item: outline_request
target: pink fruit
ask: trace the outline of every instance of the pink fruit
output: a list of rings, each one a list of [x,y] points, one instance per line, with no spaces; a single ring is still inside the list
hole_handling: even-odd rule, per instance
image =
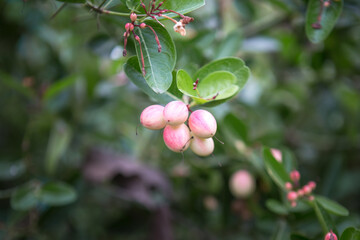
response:
[[[140,117],[140,121],[143,126],[149,129],[156,130],[157,130],[161,129],[165,127],[166,123],[163,117],[163,113],[164,107],[160,105],[151,105],[143,110]]]
[[[217,124],[215,119],[211,113],[205,110],[197,110],[192,113],[191,114],[188,121],[190,129],[195,136],[203,138],[208,138],[214,136],[216,132],[217,128]]]
[[[325,236],[324,240],[338,240],[338,239],[336,235],[336,234],[333,233],[331,229],[330,232],[328,232]]]
[[[211,154],[213,152],[214,148],[214,142],[212,138],[201,138],[194,136],[193,137],[192,141],[191,139],[190,147],[192,151],[196,154],[200,156],[207,156]]]
[[[254,192],[255,188],[255,181],[253,177],[248,171],[244,170],[239,170],[233,174],[230,180],[229,187],[230,185],[230,190],[234,196],[240,198],[244,198],[248,197]]]
[[[181,124],[177,126],[174,126],[168,125],[164,128],[163,137],[164,141],[167,147],[171,150],[175,152],[182,152],[186,150],[189,146],[191,137],[190,132],[188,128],[185,124]]]
[[[165,106],[163,113],[164,118],[167,124],[175,126],[183,123],[187,120],[188,116],[188,109],[185,103],[184,103],[180,101],[172,101]]]
[[[290,201],[295,201],[298,197],[297,193],[294,191],[290,191],[287,195],[287,199]]]

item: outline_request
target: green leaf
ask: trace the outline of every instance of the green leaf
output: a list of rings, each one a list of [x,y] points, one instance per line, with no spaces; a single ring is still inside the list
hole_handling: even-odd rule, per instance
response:
[[[140,0],[126,0],[126,5],[130,10],[135,11],[140,4]]]
[[[126,74],[133,83],[143,91],[150,97],[156,101],[160,103],[165,104],[171,101],[176,100],[181,100],[181,92],[179,92],[176,86],[175,76],[174,75],[174,80],[171,81],[173,82],[168,91],[167,91],[161,94],[158,94],[153,91],[148,85],[145,80],[141,72],[139,64],[136,56],[129,58],[124,67],[125,72]]]
[[[34,184],[34,182],[30,182],[30,183],[24,185],[17,188],[12,194],[10,202],[11,203],[11,207],[16,210],[28,210],[36,206],[38,202],[38,185]]]
[[[360,231],[355,229],[356,228],[350,227],[346,229],[345,229],[342,235],[341,236],[340,240],[360,240]]]
[[[250,75],[250,71],[248,67],[246,67],[244,61],[239,58],[235,58],[231,57],[229,58],[225,58],[221,59],[211,62],[204,66],[195,73],[195,75],[193,79],[195,79],[199,78],[199,82],[201,82],[205,77],[211,73],[218,71],[227,71],[235,75],[236,77],[236,84],[239,88],[239,91],[243,88],[247,81]]]
[[[29,99],[34,99],[36,96],[34,92],[29,88],[24,87],[24,86],[11,76],[4,72],[3,73],[0,69],[0,88],[3,85],[15,91],[20,94]]]
[[[276,184],[280,187],[285,190],[285,184],[286,182],[290,182],[290,178],[288,174],[285,170],[282,164],[275,160],[275,159],[271,153],[270,149],[268,147],[264,147],[263,151],[263,155],[267,172]]]
[[[84,3],[87,1],[85,0],[56,0],[60,2],[71,3]]]
[[[316,196],[316,201],[325,209],[329,212],[340,216],[347,216],[349,215],[349,211],[347,209],[336,202],[329,199],[325,197],[320,196]]]
[[[238,118],[238,117],[231,113],[230,113],[226,115],[223,122],[227,129],[239,139],[243,140],[246,144],[248,141],[248,137],[247,128],[244,122]]]
[[[294,233],[296,234],[291,234],[290,239],[293,240],[310,240],[310,239],[302,235],[298,234]]]
[[[310,0],[308,4],[306,19],[306,34],[310,41],[317,43],[322,41],[327,38],[334,26],[337,20],[341,13],[343,5],[343,0],[337,1],[331,1],[330,6],[328,7],[324,7],[321,15],[321,19],[320,23],[321,25],[321,29],[313,29],[312,24],[316,23],[318,18],[323,1],[315,0]]]
[[[266,201],[266,205],[269,210],[275,213],[280,215],[284,215],[288,214],[288,211],[286,207],[278,201],[274,199],[269,199]]]
[[[228,99],[235,95],[238,91],[239,87],[235,85],[237,80],[235,75],[229,72],[225,71],[221,71],[213,72],[208,75],[201,81],[199,81],[197,91],[193,90],[193,81],[187,73],[183,70],[179,70],[177,76],[177,85],[180,91],[187,95],[191,97],[199,104],[204,104],[210,102],[214,102]],[[215,100],[212,98],[216,96]]]
[[[166,2],[162,5],[161,9],[170,9],[177,12],[184,14],[195,10],[205,5],[205,0],[175,0],[177,1],[171,0],[173,1],[164,1]],[[167,14],[170,16],[177,16],[176,14],[170,13],[172,14]]]
[[[3,161],[1,162],[0,163],[0,180],[10,180],[15,179],[22,175],[25,171],[25,164],[21,161],[12,162],[8,161]]]
[[[215,58],[218,59],[226,57],[235,56],[236,56],[241,46],[242,42],[242,35],[240,31],[238,30],[236,30],[232,32],[222,41],[221,41],[219,46],[217,50]]]
[[[47,148],[46,156],[46,160],[45,164],[47,172],[51,174],[54,172],[57,166],[59,161],[62,156],[66,151],[70,142],[72,134],[72,132],[70,128],[64,121],[60,120],[59,120],[55,122],[55,123],[50,135],[50,137]]]
[[[152,21],[145,21],[146,24],[152,27],[157,34],[162,48],[160,54],[158,51],[158,46],[153,32],[148,28],[143,29],[135,28],[135,32],[140,38],[141,44],[141,48],[143,53],[146,73],[145,79],[151,89],[157,93],[163,93],[171,86],[172,80],[172,70],[174,69],[176,61],[176,52],[173,40],[172,39],[166,29],[162,27],[159,23]],[[136,49],[139,65],[142,66],[141,59],[141,53],[139,44],[136,41]]]
[[[323,230],[324,235],[325,234],[331,230],[337,235],[338,235],[336,227],[333,222],[331,218],[327,212],[317,201],[313,201],[314,204],[313,205],[316,215],[321,226]]]
[[[77,195],[75,191],[72,187],[67,184],[59,182],[53,182],[51,183],[47,183],[42,186],[40,192],[39,198],[42,203],[54,206],[66,205],[75,201],[77,197]]]
[[[56,82],[49,87],[46,91],[44,95],[44,100],[47,101],[55,97],[63,91],[74,84],[76,80],[76,76],[70,76]]]

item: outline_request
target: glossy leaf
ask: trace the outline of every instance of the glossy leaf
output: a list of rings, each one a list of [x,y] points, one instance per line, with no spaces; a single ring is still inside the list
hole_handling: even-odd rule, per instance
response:
[[[325,234],[331,230],[337,235],[338,235],[336,227],[331,218],[327,212],[321,205],[316,202],[318,201],[314,201],[313,204],[316,215],[321,226],[323,230],[324,235]]]
[[[290,178],[288,174],[285,170],[282,164],[275,160],[269,148],[265,147],[263,150],[263,155],[267,172],[276,184],[280,187],[285,190],[285,184],[286,182],[290,182]]]
[[[76,200],[76,193],[74,189],[70,186],[64,183],[58,182],[54,182],[50,183],[47,183],[43,185],[40,192],[39,199],[42,203],[53,206],[57,206],[64,205],[68,204]]]
[[[205,5],[205,0],[178,0],[174,1],[164,1],[166,2],[162,5],[161,9],[170,9],[183,14],[193,11]],[[170,16],[176,16],[175,14],[171,13],[172,14],[167,14]]]
[[[340,240],[360,240],[360,231],[352,227],[348,227],[350,228],[345,229],[341,236]]]
[[[47,101],[55,97],[63,91],[74,84],[76,80],[76,76],[70,76],[56,82],[49,87],[46,91],[44,95],[44,100]]]
[[[135,11],[139,5],[140,4],[140,0],[126,0],[126,5],[130,10]]]
[[[55,124],[52,130],[48,144],[46,155],[46,169],[50,174],[54,173],[60,159],[65,152],[66,151],[71,139],[72,133],[71,129],[70,128],[64,121],[60,120],[58,120]]]
[[[325,209],[329,212],[340,216],[347,216],[349,215],[349,211],[347,209],[336,202],[329,199],[325,197],[320,196],[316,196],[316,201]]]
[[[288,214],[288,211],[286,207],[278,201],[274,199],[268,199],[266,202],[266,207],[271,211],[275,213],[280,215],[284,215]]]
[[[239,139],[243,140],[244,142],[248,142],[248,137],[247,128],[244,122],[238,118],[238,117],[231,113],[230,113],[226,115],[224,119],[224,126],[226,126],[226,128],[230,130],[230,132],[236,136]]]
[[[166,29],[161,26],[160,24],[153,21],[146,21],[145,23],[153,28],[157,34],[162,48],[160,54],[158,51],[158,46],[153,32],[148,28],[143,29],[135,28],[135,32],[140,38],[142,51],[144,56],[145,68],[146,74],[145,79],[151,89],[157,93],[163,93],[171,86],[172,80],[172,71],[174,68],[176,60],[176,52],[173,40],[172,39]],[[139,43],[135,42],[138,60],[141,67],[142,64],[141,61],[141,55]]]
[[[306,33],[310,41],[317,43],[323,41],[329,35],[337,21],[341,13],[343,5],[343,0],[335,1],[331,1],[330,6],[326,7],[323,7],[320,24],[321,24],[321,29],[313,29],[312,24],[316,23],[318,18],[323,1],[317,0],[310,0],[308,4],[306,19]]]
[[[180,91],[187,95],[191,97],[199,104],[204,104],[210,102],[214,102],[231,98],[233,96],[237,93],[239,88],[236,84],[236,76],[229,72],[225,71],[221,71],[213,72],[206,76],[203,80],[199,82],[197,89],[198,91],[193,90],[193,81],[189,75],[183,70],[179,70],[177,76],[177,85]]]
[[[175,79],[174,79],[172,84],[169,89],[165,92],[161,94],[158,94],[153,91],[146,82],[141,72],[140,68],[139,63],[136,56],[129,58],[124,67],[125,72],[126,74],[133,83],[143,91],[151,98],[160,103],[165,104],[171,101],[176,100],[181,100],[181,92],[179,92],[176,86],[176,82]]]
[[[35,207],[38,202],[38,189],[37,185],[32,182],[29,183],[24,185],[17,188],[12,194],[10,204],[11,202],[11,207],[16,210],[28,210],[34,207]]]
[[[84,3],[87,1],[85,0],[56,0],[60,2],[71,3]]]
[[[13,162],[7,161],[1,161],[0,164],[0,180],[10,180],[15,179],[21,176],[25,171],[25,166],[24,162],[20,161]]]
[[[246,67],[244,61],[239,58],[235,58],[231,57],[229,58],[225,58],[214,61],[204,66],[196,72],[194,77],[192,78],[195,79],[199,78],[199,82],[201,82],[205,77],[211,73],[218,71],[227,71],[235,75],[236,77],[236,84],[239,88],[238,90],[242,89],[246,83],[250,75],[250,71],[248,67]]]

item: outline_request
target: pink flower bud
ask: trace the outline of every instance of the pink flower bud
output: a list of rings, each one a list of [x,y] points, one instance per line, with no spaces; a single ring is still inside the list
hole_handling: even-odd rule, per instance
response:
[[[297,193],[294,191],[290,191],[287,195],[287,199],[290,201],[295,201],[298,197]]]
[[[253,177],[248,171],[244,170],[240,170],[236,172],[235,172],[230,179],[229,186],[230,186],[230,190],[235,197],[242,198],[246,198],[248,197],[254,192],[255,188],[255,181]]]
[[[304,186],[302,187],[304,188],[302,188],[304,192],[305,195],[309,195],[312,191],[312,188],[310,186],[306,185]]]
[[[187,120],[188,116],[188,109],[185,103],[184,103],[180,101],[172,101],[165,106],[163,113],[164,118],[167,124],[172,125],[178,125],[183,123]]]
[[[282,161],[282,153],[279,149],[275,149],[273,148],[272,147],[271,152],[273,156],[277,161],[281,163]]]
[[[290,177],[293,182],[297,183],[300,179],[300,173],[296,170],[294,170],[290,172]]]
[[[308,184],[308,185],[313,191],[316,187],[316,183],[314,181],[310,181]]]
[[[135,13],[131,13],[130,16],[131,21],[133,22],[137,20],[137,15]]]
[[[325,236],[324,240],[338,240],[338,239],[336,235],[336,234],[333,233],[331,229],[330,232],[328,232]]]
[[[128,31],[133,31],[134,27],[135,26],[131,23],[126,23],[125,25],[125,29]]]
[[[330,1],[326,1],[323,3],[324,7],[329,7],[330,5]]]
[[[215,119],[211,113],[205,110],[197,110],[190,114],[190,116],[188,122],[191,130],[195,136],[203,138],[208,138],[214,136],[216,132],[217,128],[217,124]]]
[[[140,116],[140,121],[143,126],[149,129],[156,130],[157,130],[161,129],[165,127],[166,123],[163,117],[163,113],[164,107],[160,105],[151,105],[143,110]]]
[[[194,136],[193,137],[192,141],[191,139],[190,147],[192,151],[196,154],[200,156],[207,156],[211,154],[214,150],[214,142],[212,138],[201,138]]]
[[[286,182],[285,184],[285,188],[290,191],[291,189],[292,191],[292,187],[293,187],[291,183],[290,182]]]
[[[311,195],[311,196],[308,197],[309,202],[310,201],[314,201],[315,197]]]
[[[140,26],[141,29],[143,29],[147,26],[146,25],[145,23],[141,23]]]
[[[140,41],[140,37],[139,36],[135,36],[135,40],[139,42]]]
[[[300,197],[304,196],[305,193],[304,192],[302,189],[299,189],[297,192],[298,196]]]
[[[296,207],[297,206],[297,202],[296,201],[292,201],[291,203],[291,207]]]
[[[186,150],[189,146],[191,136],[188,128],[185,124],[181,124],[177,126],[175,126],[167,125],[164,129],[163,134],[163,138],[166,145],[169,149],[175,152],[182,152]]]

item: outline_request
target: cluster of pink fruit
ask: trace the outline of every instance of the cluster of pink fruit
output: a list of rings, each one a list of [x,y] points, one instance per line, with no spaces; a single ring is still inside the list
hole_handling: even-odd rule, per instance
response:
[[[291,207],[296,207],[297,203],[296,200],[302,197],[306,197],[308,200],[313,201],[315,196],[311,195],[312,191],[316,188],[316,183],[313,181],[308,182],[308,184],[307,184],[302,187],[299,186],[300,174],[297,170],[295,170],[290,172],[290,178],[292,181],[292,183],[288,182],[285,183],[285,188],[289,191],[287,195],[287,199],[291,202]]]
[[[217,124],[215,119],[211,113],[205,110],[197,110],[191,113],[189,119],[189,110],[186,104],[180,101],[172,101],[164,107],[160,105],[152,105],[144,109],[140,117],[141,124],[148,129],[157,130],[164,128],[163,135],[164,142],[169,149],[175,152],[183,152],[190,146],[191,150],[196,154],[200,156],[207,156],[213,153],[214,147],[214,142],[212,138],[215,134],[217,129]],[[184,124],[188,119],[188,125]]]

